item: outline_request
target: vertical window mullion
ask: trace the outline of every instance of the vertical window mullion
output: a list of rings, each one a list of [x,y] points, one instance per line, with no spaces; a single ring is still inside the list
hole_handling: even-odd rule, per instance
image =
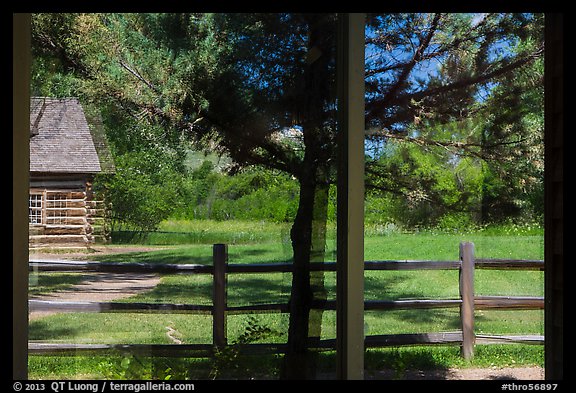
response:
[[[337,79],[338,99],[339,168],[338,176],[337,247],[337,371],[339,379],[363,379],[364,363],[364,232],[364,68],[364,40],[365,14],[339,14]]]

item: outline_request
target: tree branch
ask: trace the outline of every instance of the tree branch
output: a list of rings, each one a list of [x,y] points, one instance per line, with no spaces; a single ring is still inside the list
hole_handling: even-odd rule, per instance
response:
[[[466,78],[447,85],[429,89],[413,93],[406,94],[395,99],[394,105],[403,105],[413,100],[418,101],[428,97],[434,96],[451,91],[482,83],[503,75],[532,62],[543,55],[544,51],[544,44],[537,50],[522,58],[502,66],[494,71],[479,75],[475,77]],[[392,105],[387,100],[388,94],[383,99],[373,101],[367,105],[368,117],[377,117],[385,108]]]
[[[544,46],[542,46],[534,52],[520,59],[508,64],[488,73],[455,82],[451,84],[428,90],[407,95],[403,97],[403,101],[410,100],[419,100],[426,97],[440,94],[449,91],[470,86],[490,80],[521,67],[533,61],[544,54]]]
[[[235,161],[251,164],[265,165],[282,171],[288,173],[297,177],[301,177],[299,161],[296,156],[285,149],[266,138],[257,137],[248,132],[238,132],[236,127],[231,127],[223,123],[216,118],[207,113],[202,113],[201,116],[218,129],[224,137],[226,150],[234,156]],[[233,147],[242,145],[241,153],[236,153]],[[258,154],[259,149],[265,150],[266,155]],[[242,157],[237,156],[242,153]]]
[[[161,91],[153,84],[144,78],[140,73],[133,69],[125,62],[121,59],[119,59],[119,64],[126,70],[147,86],[157,94],[161,94]]]
[[[434,51],[422,55],[420,61],[428,60],[440,57],[459,48],[464,44],[469,43],[475,43],[483,37],[487,37],[495,35],[495,32],[491,29],[486,30],[482,28],[487,24],[488,19],[494,15],[490,14],[470,30],[478,33],[461,36],[457,36],[450,42],[445,45],[438,48]],[[366,76],[368,77],[394,70],[400,69],[408,65],[408,61],[395,64],[366,70]],[[367,37],[366,44],[372,43],[376,45],[370,38]],[[371,56],[375,57],[383,57],[384,55],[380,53]]]
[[[486,144],[471,142],[449,141],[441,141],[419,137],[411,137],[397,133],[392,133],[387,130],[371,130],[366,132],[366,136],[386,138],[401,140],[414,143],[420,146],[434,146],[441,147],[453,154],[464,156],[471,156],[487,160],[494,159],[494,156],[488,153],[492,149],[502,146],[519,144],[529,139],[527,138],[522,138],[518,140],[510,141],[502,141],[490,144]],[[475,151],[474,149],[480,149],[479,151]],[[465,154],[461,152],[459,152],[464,150]]]
[[[414,52],[412,59],[408,62],[404,64],[395,84],[391,87],[382,99],[382,106],[386,106],[387,103],[393,100],[405,84],[407,79],[417,63],[422,60],[425,51],[428,47],[437,28],[442,14],[435,14],[428,32],[418,47]]]

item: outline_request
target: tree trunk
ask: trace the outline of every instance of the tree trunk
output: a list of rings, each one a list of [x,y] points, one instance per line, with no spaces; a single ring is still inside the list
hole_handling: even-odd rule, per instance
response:
[[[331,83],[330,62],[333,55],[333,33],[330,28],[330,18],[326,19],[326,15],[312,15],[308,15],[310,30],[309,35],[307,65],[304,75],[304,87],[300,102],[302,106],[299,110],[305,148],[304,156],[299,173],[300,193],[298,210],[291,231],[291,237],[293,252],[293,270],[291,294],[289,305],[290,313],[288,336],[288,346],[281,377],[287,379],[311,379],[315,377],[315,360],[308,350],[310,336],[319,338],[321,329],[322,313],[315,311],[311,319],[311,307],[315,292],[320,298],[325,297],[323,274],[315,274],[311,283],[310,261],[323,261],[325,252],[327,208],[328,204],[330,148],[330,132],[327,124],[329,115],[325,111],[326,103],[330,101]]]
[[[321,334],[322,310],[310,310],[314,299],[326,300],[326,292],[324,288],[324,272],[310,272],[310,262],[324,262],[326,238],[326,225],[329,187],[327,183],[318,184],[314,171],[300,182],[300,196],[298,212],[291,230],[291,238],[293,251],[294,265],[292,280],[291,295],[289,304],[290,316],[288,335],[288,347],[282,372],[282,379],[310,379],[315,377],[315,358],[314,353],[308,351],[310,338],[319,339]]]
[[[318,174],[315,195],[312,228],[311,263],[321,263],[325,261],[326,249],[328,209],[329,187],[328,176],[325,170]],[[311,346],[315,346],[314,344],[319,341],[322,335],[322,323],[324,310],[319,308],[310,309],[309,326],[309,330],[308,334]],[[327,300],[327,292],[324,285],[325,271],[312,271],[310,274],[312,296],[314,301],[318,301],[322,302]],[[312,378],[315,378],[318,354],[318,351],[310,351],[308,355],[308,369]]]
[[[310,309],[313,296],[310,283],[310,259],[312,244],[312,228],[314,204],[315,184],[312,174],[307,174],[300,181],[300,194],[298,211],[291,229],[291,237],[293,252],[293,268],[291,294],[289,304],[290,315],[288,335],[288,346],[281,378],[288,379],[307,379],[308,361],[307,355]]]

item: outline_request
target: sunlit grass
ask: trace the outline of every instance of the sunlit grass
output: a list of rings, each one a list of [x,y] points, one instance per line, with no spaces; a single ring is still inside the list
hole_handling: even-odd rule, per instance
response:
[[[86,257],[104,262],[186,263],[212,264],[212,243],[229,243],[229,263],[291,262],[292,252],[286,225],[259,222],[171,221],[162,224],[162,230],[175,233],[201,232],[201,236],[188,244],[181,244],[176,238],[183,235],[164,234],[166,245],[157,250],[119,254],[91,254]],[[212,343],[211,315],[163,314],[86,314],[73,313],[53,315],[30,322],[30,340],[43,340],[48,342],[165,344],[172,342],[166,331],[170,328],[182,343]],[[453,233],[378,231],[369,228],[365,241],[365,260],[384,260],[389,259],[458,260],[459,241],[471,241],[476,244],[476,257],[489,258],[543,259],[543,235],[532,228],[530,233],[503,229],[471,231],[464,234]],[[424,298],[458,298],[458,271],[365,271],[365,300],[386,300]],[[448,309],[376,311],[365,312],[365,330],[367,335],[451,331],[459,329],[458,308]],[[288,302],[292,275],[288,273],[260,274],[228,275],[228,304],[232,306],[254,304]],[[153,290],[121,301],[126,302],[142,302],[211,304],[212,284],[210,275],[165,275]],[[543,296],[543,272],[477,270],[475,276],[475,292],[482,295]],[[524,311],[476,310],[476,332],[483,334],[543,334],[543,310]],[[440,347],[367,350],[367,367],[375,367],[382,362],[419,365],[418,359],[432,359],[430,364],[437,366],[463,366],[458,347]],[[478,366],[520,364],[543,365],[543,346],[488,346],[478,345],[474,361]],[[31,377],[46,378],[70,375],[91,375],[93,359],[74,362],[74,373],[64,367],[59,374],[46,371],[52,357],[30,356]],[[259,323],[275,332],[267,341],[286,342],[289,314],[272,313],[255,316]],[[31,290],[44,293],[78,282],[78,275],[63,276],[43,273],[38,276],[39,287]],[[316,312],[322,338],[335,338],[336,322],[334,311]],[[247,315],[230,315],[227,324],[230,343],[247,329]],[[316,284],[323,284],[328,299],[335,299],[336,280],[333,271],[316,277]],[[330,228],[327,242],[327,260],[335,260],[334,228]],[[206,369],[206,363],[199,360],[190,364]],[[242,239],[236,243],[229,239]]]

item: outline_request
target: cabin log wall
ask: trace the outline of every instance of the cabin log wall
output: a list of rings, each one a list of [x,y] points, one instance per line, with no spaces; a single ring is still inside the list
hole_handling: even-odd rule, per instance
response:
[[[97,242],[102,243],[108,241],[109,235],[107,229],[104,202],[95,199],[90,179],[39,179],[31,180],[30,194],[42,195],[42,222],[38,224],[29,224],[29,248],[60,247],[88,247]]]

